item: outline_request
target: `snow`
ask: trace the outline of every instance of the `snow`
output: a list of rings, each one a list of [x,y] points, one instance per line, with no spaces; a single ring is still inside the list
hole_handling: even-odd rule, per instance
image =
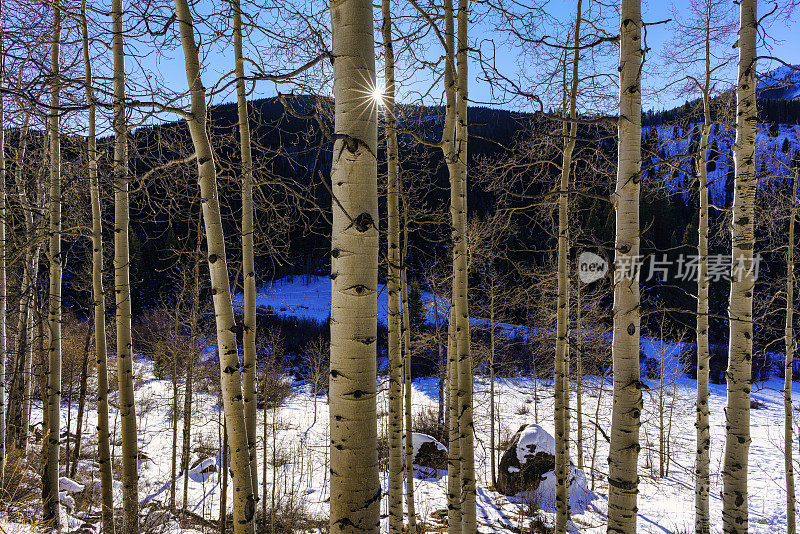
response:
[[[777,128],[777,136],[770,135],[770,124],[759,123],[756,132],[756,168],[759,173],[764,172],[764,176],[759,183],[759,187],[764,187],[775,181],[785,180],[790,174],[790,164],[795,150],[800,149],[800,125],[780,124]],[[683,195],[688,200],[689,190],[697,187],[692,182],[691,161],[686,157],[690,144],[690,131],[698,132],[702,125],[694,122],[681,131],[679,137],[674,137],[674,127],[670,125],[651,126],[644,129],[643,134],[644,139],[653,134],[653,128],[658,139],[657,151],[663,149],[665,158],[683,159],[683,164],[676,167],[668,165],[664,182],[671,193]],[[728,172],[733,165],[731,156],[735,135],[732,129],[721,124],[715,124],[709,139],[709,156],[715,143],[717,149],[716,160],[716,168],[708,173],[710,201],[719,206],[725,206],[725,193],[726,179]],[[657,155],[645,157],[643,163],[644,168],[652,166],[655,171],[659,170],[661,160]],[[800,97],[800,85],[795,85],[789,88],[776,89],[782,91],[797,91]],[[784,140],[788,140],[790,148],[786,153],[782,151]],[[677,175],[673,176],[673,169],[677,171]],[[795,75],[800,79],[800,72]],[[644,179],[648,179],[646,172]]]
[[[324,398],[318,398],[315,423],[311,390],[297,385],[282,407],[258,411],[257,457],[267,459],[267,476],[263,480],[259,469],[260,491],[272,492],[312,519],[325,520],[329,505],[329,413]],[[669,437],[670,459],[668,476],[659,477],[658,462],[659,430],[659,380],[646,380],[642,413],[638,531],[643,532],[686,532],[694,530],[695,381],[669,372],[664,397],[673,414]],[[752,442],[748,467],[750,531],[755,534],[785,531],[786,517],[784,497],[782,380],[754,383],[752,397],[763,405],[750,413]],[[586,376],[583,391],[584,447],[576,450],[577,417],[570,417],[570,455],[574,464],[581,455],[586,474],[571,468],[571,500],[574,526],[582,533],[599,534],[605,531],[608,444],[604,436],[610,427],[612,405],[610,380]],[[139,449],[150,458],[140,471],[140,497],[143,505],[158,507],[168,504],[173,482],[179,504],[184,492],[182,475],[171,481],[172,428],[171,413],[172,383],[154,379],[151,361],[137,356],[134,363]],[[537,380],[527,376],[496,379],[497,443],[506,443],[521,425],[528,425],[515,452],[521,461],[531,445],[553,454],[553,379]],[[477,375],[474,382],[475,452],[479,531],[504,534],[525,530],[527,503],[522,497],[506,497],[490,489],[489,447],[489,386],[487,378]],[[187,490],[189,511],[214,519],[219,516],[220,473],[200,473],[218,462],[221,413],[217,396],[197,388],[192,418],[192,445],[189,464],[197,463],[190,473]],[[259,298],[262,305],[287,306],[280,313],[327,318],[330,281],[320,277],[285,279],[260,289]],[[712,532],[721,529],[721,472],[725,427],[725,385],[710,385],[711,438],[711,502]],[[433,531],[442,527],[437,519],[447,507],[447,478],[415,473],[416,513]],[[70,500],[69,492],[83,486],[94,494],[99,488],[97,465],[93,460],[80,460],[77,477],[60,480],[64,500]],[[677,371],[678,354],[688,345],[642,337],[642,352],[649,357],[664,358],[666,368]],[[415,414],[437,407],[437,378],[415,379],[412,388],[412,404]],[[87,413],[83,457],[91,458],[96,450],[96,413],[93,408]],[[539,488],[542,519],[552,525],[554,510],[541,495],[550,495],[555,480],[549,474]],[[110,414],[113,449],[117,466],[121,427],[113,393]],[[386,382],[382,379],[378,398],[379,432],[385,433],[388,409]],[[501,324],[501,330],[522,336],[536,329]],[[413,433],[414,455],[428,436]],[[7,532],[28,532],[26,524],[8,524]],[[179,527],[161,517],[165,532],[177,532]],[[115,480],[114,503],[121,505],[121,484]],[[33,422],[41,420],[41,405],[35,402],[32,411]],[[266,444],[261,432],[265,416],[268,430]],[[800,384],[793,384],[793,395],[800,399]],[[573,384],[569,406],[577,406]],[[71,525],[82,522],[70,515],[66,522]],[[387,474],[381,471],[381,485],[386,488]],[[431,304],[432,295],[424,294],[424,301]],[[381,512],[385,517],[387,503],[384,499]],[[61,423],[66,429],[66,408]],[[598,415],[597,426],[590,423]],[[486,323],[478,318],[472,324]]]
[[[264,412],[259,410],[258,462],[267,454],[267,476],[260,489],[270,494],[274,483],[278,498],[289,499],[310,518],[325,519],[329,505],[328,448],[328,408],[323,399],[317,399],[317,422],[313,421],[313,397],[307,388],[297,387],[281,408],[267,411],[268,438],[266,448],[260,433]],[[694,508],[693,474],[695,441],[694,381],[679,377],[674,384],[673,424],[669,440],[671,459],[669,476],[658,478],[658,380],[646,381],[651,389],[644,392],[641,430],[639,532],[683,532],[692,531]],[[782,433],[782,381],[775,379],[754,384],[752,397],[764,405],[751,413],[752,442],[748,474],[750,491],[750,533],[761,534],[784,531],[786,523],[784,496]],[[150,362],[138,357],[135,364],[137,412],[141,450],[152,459],[140,474],[140,497],[143,503],[169,503],[171,459],[170,381],[154,381]],[[582,533],[599,534],[605,531],[607,482],[603,476],[594,478],[595,499],[582,488],[591,484],[591,461],[595,435],[598,439],[594,466],[599,474],[607,471],[608,442],[587,420],[593,419],[599,401],[599,428],[607,434],[611,415],[611,387],[609,381],[588,377],[584,381],[583,407],[585,424],[583,458],[586,469],[586,485],[580,473],[571,469],[571,478],[578,478],[571,486],[573,521]],[[519,377],[496,380],[496,407],[500,421],[498,442],[505,442],[523,424],[532,425],[521,441],[522,447],[531,444],[553,452],[554,442],[533,425],[553,433],[553,381]],[[475,431],[478,511],[481,532],[507,534],[519,531],[522,512],[527,509],[525,499],[505,497],[489,489],[489,385],[485,377],[475,376]],[[216,462],[220,414],[215,396],[199,391],[193,415],[192,454],[189,462],[207,467]],[[719,495],[722,488],[721,471],[725,426],[725,385],[710,385],[712,496]],[[435,527],[439,511],[447,508],[447,477],[429,478],[420,472],[415,480],[416,509],[420,519]],[[219,512],[219,475],[215,472],[206,477],[189,477],[188,496],[189,510],[215,519]],[[416,379],[412,388],[412,404],[416,413],[434,408],[437,402],[437,378]],[[711,497],[712,532],[721,528],[721,500]],[[113,437],[118,444],[120,429],[118,413],[113,408],[110,415]],[[576,463],[576,417],[571,417],[571,459]],[[379,412],[385,414],[389,408],[385,389],[378,396]],[[183,477],[175,480],[177,500],[182,503]],[[85,429],[95,428],[96,413],[90,410]],[[96,489],[97,479],[90,471],[86,487]],[[85,439],[88,452],[96,449],[96,437]],[[41,418],[41,405],[33,405],[34,422]],[[552,522],[553,511],[547,508],[543,514],[544,522]],[[115,501],[121,505],[121,487],[115,483]],[[545,477],[541,491],[550,491],[551,478]],[[673,403],[672,382],[667,391],[668,403]],[[793,394],[800,399],[800,384],[794,384]],[[415,448],[426,440],[414,435]],[[383,414],[378,426],[383,429],[387,422]],[[386,472],[381,473],[382,486],[386,488]],[[576,405],[574,386],[569,403]],[[276,448],[271,447],[274,427]],[[88,470],[88,464],[81,464],[79,471]],[[386,501],[382,502],[382,513],[386,513]],[[84,484],[79,477],[71,483]],[[273,452],[278,459],[272,467]],[[121,454],[118,445],[113,454]]]
[[[523,429],[516,447],[516,456],[521,465],[527,462],[527,457],[540,452],[544,452],[555,456],[555,442],[554,437],[538,425],[532,424]]]
[[[216,458],[206,458],[201,461],[194,467],[189,469],[188,476],[193,482],[202,483],[208,482],[212,475],[215,475],[217,470],[217,462]],[[211,469],[212,466],[215,469]]]
[[[86,487],[69,478],[65,477],[59,477],[59,491],[69,493],[77,493],[82,492]]]
[[[777,68],[765,74],[760,75],[756,90],[760,97],[775,99],[792,100],[800,97],[800,65],[788,66],[790,65],[782,65]]]
[[[412,450],[413,454],[412,458],[416,458],[422,445],[426,443],[433,443],[438,450],[442,451],[447,452],[447,447],[432,437],[425,434],[413,432],[412,435]]]
[[[255,306],[268,308],[279,317],[295,317],[323,323],[328,320],[330,314],[331,292],[331,281],[329,277],[309,275],[296,275],[278,279],[265,284],[258,288]],[[449,301],[438,298],[435,307],[432,293],[421,291],[421,299],[426,311],[426,320],[431,323],[435,321],[434,308],[439,307],[440,321],[446,319],[449,308]],[[384,283],[377,286],[378,298],[378,321],[388,325],[388,292]],[[234,305],[240,308],[243,304],[243,293],[237,293],[232,296]]]

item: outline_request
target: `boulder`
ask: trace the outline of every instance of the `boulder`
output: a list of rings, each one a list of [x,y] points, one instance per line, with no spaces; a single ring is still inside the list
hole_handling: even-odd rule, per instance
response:
[[[447,470],[448,451],[446,447],[434,438],[426,434],[420,433],[412,433],[413,455],[413,464],[419,466],[435,470]]]
[[[84,491],[85,485],[79,483],[67,477],[60,477],[58,481],[59,483],[59,491],[69,493],[79,493]]]
[[[499,491],[505,495],[513,495],[525,491],[536,491],[546,474],[553,471],[555,467],[555,439],[541,427],[537,425],[522,425],[512,438],[511,442],[501,458],[499,466],[497,483]]]
[[[512,439],[508,447],[501,457],[497,483],[497,490],[507,496],[520,496],[527,504],[534,505],[540,509],[551,511],[555,506],[555,439],[539,425],[522,425]],[[577,512],[584,509],[589,502],[594,499],[594,495],[589,491],[585,475],[582,471],[570,465],[569,472],[569,483],[570,503],[573,511]]]
[[[218,471],[216,458],[204,458],[198,460],[193,463],[188,472],[188,475],[191,480],[195,482],[202,483],[208,481],[212,474]]]

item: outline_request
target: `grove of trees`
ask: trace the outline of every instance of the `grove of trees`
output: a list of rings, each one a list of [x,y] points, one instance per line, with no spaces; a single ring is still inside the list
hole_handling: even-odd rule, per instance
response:
[[[225,532],[447,533],[510,532],[498,518],[512,505],[521,517],[513,532],[649,532],[641,501],[679,477],[694,504],[687,531],[741,533],[756,529],[748,481],[765,448],[778,450],[783,473],[771,473],[771,498],[785,508],[769,527],[794,534],[796,449],[794,268],[800,143],[800,68],[795,57],[775,57],[776,28],[793,24],[797,3],[713,0],[675,2],[669,20],[657,20],[640,2],[461,0],[209,1],[6,0],[0,7],[0,520],[29,529],[134,534],[175,528]],[[781,431],[774,442],[753,442],[751,415],[763,405],[753,391],[779,391]],[[266,305],[268,290],[299,285],[308,288],[300,306],[289,306],[293,289]],[[691,419],[690,453],[679,457],[681,419]],[[281,437],[313,411],[313,418],[288,446]],[[299,503],[316,491],[324,513],[313,515]],[[672,38],[658,50],[648,47],[648,33]],[[529,400],[511,416],[514,390]]]

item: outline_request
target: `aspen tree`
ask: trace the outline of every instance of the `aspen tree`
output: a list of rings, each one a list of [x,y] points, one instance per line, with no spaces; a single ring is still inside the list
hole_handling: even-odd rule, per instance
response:
[[[698,534],[707,534],[710,528],[709,505],[709,476],[711,439],[709,421],[709,373],[710,367],[709,330],[709,286],[708,269],[709,199],[707,165],[708,142],[711,126],[710,97],[711,84],[710,45],[710,15],[706,20],[705,61],[705,75],[702,90],[703,114],[704,118],[698,152],[695,156],[697,176],[699,184],[698,249],[697,311],[696,328],[697,358],[696,416],[695,505],[695,529]]]
[[[565,135],[560,178],[558,212],[558,243],[557,318],[554,375],[555,401],[555,443],[556,513],[555,532],[559,534],[567,531],[570,515],[569,488],[569,378],[568,374],[569,360],[568,354],[569,314],[569,275],[568,256],[569,252],[568,193],[570,186],[570,174],[577,130],[577,122],[564,123],[563,128]],[[581,13],[582,1],[578,0],[574,31],[574,45],[571,78],[568,99],[568,117],[575,119],[576,112]],[[567,64],[565,56],[564,72],[566,77]]]
[[[102,276],[103,264],[102,216],[98,170],[98,156],[96,142],[96,104],[93,89],[93,77],[89,49],[88,27],[86,13],[86,0],[81,1],[81,18],[86,97],[88,106],[88,137],[87,142],[92,218],[92,290],[97,382],[97,410],[98,462],[100,470],[101,488],[101,512],[103,531],[109,534],[114,534],[113,482],[110,448],[108,412],[108,395],[109,391],[107,365],[107,351],[105,321],[105,302]]]
[[[414,488],[413,446],[412,411],[412,388],[411,369],[412,357],[411,330],[408,297],[407,266],[406,262],[408,243],[408,208],[403,195],[403,245],[401,253],[401,264],[400,277],[402,297],[402,313],[403,355],[404,423],[405,431],[404,435],[405,455],[406,489],[406,503],[408,516],[409,532],[416,532],[416,520]]]
[[[450,309],[448,327],[447,370],[448,406],[448,479],[447,483],[448,511],[448,534],[461,534],[461,503],[460,494],[461,490],[460,473],[460,443],[458,433],[458,377],[456,348],[454,307],[451,305]]]
[[[576,466],[578,470],[584,471],[584,449],[583,426],[583,404],[582,400],[583,390],[583,365],[582,342],[582,314],[581,283],[579,280],[576,284],[576,311],[575,334],[575,363],[576,385],[576,419],[577,425],[576,434]]]
[[[388,466],[388,498],[389,534],[400,534],[403,529],[403,457],[402,453],[403,405],[401,380],[403,365],[401,349],[400,241],[399,190],[399,168],[394,95],[395,95],[394,52],[392,33],[391,0],[382,0],[382,33],[384,52],[384,90],[383,99],[387,163],[387,265],[389,370],[388,401],[389,405],[388,436],[389,455]]]
[[[754,285],[753,258],[755,241],[753,228],[754,204],[757,182],[754,156],[757,119],[756,108],[756,35],[757,31],[756,0],[742,0],[740,4],[739,57],[738,61],[736,138],[734,146],[735,186],[731,223],[731,237],[732,271],[729,301],[729,315],[730,325],[727,373],[726,436],[723,466],[723,531],[727,534],[748,532],[747,468],[750,439],[750,403],[753,318],[752,314]]]
[[[191,419],[193,395],[194,364],[197,357],[196,351],[192,350],[186,364],[186,386],[184,396],[184,422],[182,432],[182,455],[181,459],[184,485],[182,506],[185,511],[188,507],[189,466],[191,431]],[[193,349],[197,347],[198,341],[197,331],[198,327],[200,299],[200,261],[202,241],[202,206],[197,213],[195,249],[193,256],[193,288],[192,292],[193,298],[190,314],[190,339],[193,344]]]
[[[330,388],[330,529],[332,533],[378,532],[381,494],[377,452],[376,359],[378,243],[377,161],[377,112],[371,96],[375,87],[375,63],[372,3],[365,0],[338,0],[331,3],[332,47],[334,62],[335,138],[331,173],[333,204],[331,251],[331,327]]]
[[[732,4],[724,0],[694,0],[684,11],[687,15],[686,19],[677,16],[676,36],[665,52],[677,75],[683,76],[692,89],[697,91],[702,105],[702,122],[698,141],[689,144],[697,150],[691,155],[694,173],[698,182],[698,222],[696,332],[697,356],[695,482],[695,530],[699,533],[708,533],[710,528],[709,503],[710,442],[709,415],[709,380],[710,360],[709,337],[709,287],[708,272],[709,220],[710,214],[708,166],[709,140],[712,126],[711,109],[715,79],[723,67],[734,59],[728,51],[730,35],[735,27]],[[650,135],[658,136],[654,130]]]
[[[793,440],[792,389],[795,340],[794,342],[793,323],[794,287],[795,282],[794,267],[794,242],[795,224],[797,213],[797,186],[799,169],[796,167],[792,169],[794,174],[792,182],[790,215],[789,220],[787,256],[786,307],[785,330],[784,407],[784,444],[785,478],[787,490],[787,533],[792,534],[796,533],[796,501],[794,483],[793,451],[794,447]],[[799,164],[796,160],[795,165]]]
[[[133,376],[133,351],[131,325],[130,263],[129,240],[129,183],[127,131],[125,112],[125,72],[122,0],[113,0],[111,13],[113,38],[112,43],[114,76],[113,119],[114,141],[114,161],[113,165],[114,187],[114,286],[116,301],[116,312],[117,340],[116,344],[119,399],[122,434],[123,530],[124,534],[137,534],[139,526],[138,477],[138,441]]]
[[[33,293],[37,291],[34,281],[38,279],[41,244],[36,244],[25,252],[23,288],[22,294],[27,296],[20,300],[20,324],[24,324],[24,338],[18,335],[18,354],[10,385],[6,421],[7,431],[6,442],[16,456],[27,448],[31,377],[31,364],[34,352],[34,321]],[[26,186],[23,182],[23,162],[25,158],[31,115],[31,111],[27,111],[20,129],[16,154],[15,184],[19,205],[30,206]],[[33,210],[25,210],[24,219],[26,240],[34,241],[34,232],[39,229],[36,224],[44,222],[34,220]],[[44,211],[43,204],[46,200],[46,185],[45,180],[37,178],[35,200],[33,204],[40,213]]]
[[[495,388],[495,340],[496,330],[494,301],[495,297],[495,292],[494,281],[490,281],[490,359],[489,363],[490,379],[490,477],[493,488],[497,488],[496,441],[496,427],[495,423],[496,417]]]
[[[620,15],[620,81],[618,134],[619,140],[616,188],[612,198],[616,214],[615,265],[623,272],[615,274],[614,292],[612,357],[613,361],[613,401],[609,459],[609,474],[608,533],[630,534],[636,532],[637,514],[639,434],[642,401],[639,362],[640,316],[639,311],[640,297],[638,276],[632,266],[639,253],[640,230],[639,221],[639,204],[641,153],[641,103],[640,82],[642,59],[641,36],[641,0],[622,0]]]
[[[468,91],[467,33],[469,0],[459,0],[457,24],[456,81],[456,124],[455,128],[456,176],[451,175],[451,209],[454,231],[454,271],[453,298],[456,320],[456,338],[458,373],[458,400],[459,404],[458,419],[460,441],[462,534],[472,534],[477,532],[476,501],[476,486],[474,458],[473,392],[472,359],[470,340],[468,296],[467,207],[468,117],[467,113]]]
[[[448,326],[447,377],[449,398],[448,403],[448,509],[448,534],[460,534],[462,530],[462,446],[460,430],[459,374],[458,329],[455,303],[456,299],[452,298]],[[455,222],[455,211],[459,203],[457,194],[452,185],[458,181],[458,161],[455,147],[456,125],[458,118],[457,103],[456,54],[453,0],[444,0],[445,24],[445,66],[444,81],[446,104],[446,110],[441,143],[441,147],[451,180],[451,218],[453,242],[452,294],[455,298],[456,286],[456,246],[457,234]]]
[[[256,281],[254,259],[253,190],[253,165],[247,98],[244,76],[244,62],[242,46],[242,13],[240,0],[234,0],[233,7],[234,29],[234,44],[238,118],[242,167],[242,269],[244,295],[243,332],[243,395],[250,461],[253,493],[257,500],[258,478],[258,465],[256,455],[256,385],[255,380],[256,358]]]
[[[254,533],[255,500],[252,485],[247,433],[243,402],[242,381],[236,335],[241,326],[235,324],[231,295],[223,231],[216,180],[214,157],[207,130],[206,94],[202,83],[198,50],[195,40],[193,21],[187,0],[175,0],[175,13],[179,24],[186,69],[186,75],[191,97],[191,112],[187,120],[197,159],[202,211],[208,250],[208,262],[216,321],[217,342],[220,362],[220,376],[228,440],[232,452],[234,533],[239,534],[250,534]]]
[[[228,484],[228,453],[229,451],[227,426],[223,420],[221,434],[221,449],[220,453],[221,465],[219,472],[221,479],[220,499],[219,508],[219,518],[218,522],[220,534],[224,534],[227,530],[228,502],[227,496]]]
[[[51,48],[51,106],[49,118],[50,166],[49,209],[50,224],[49,249],[49,288],[48,311],[48,359],[46,392],[47,416],[43,475],[42,480],[43,512],[44,521],[51,530],[60,530],[60,507],[58,485],[59,469],[61,378],[61,312],[62,280],[61,231],[61,167],[60,118],[59,114],[61,85],[60,72],[61,10],[57,1],[53,7],[53,22]]]

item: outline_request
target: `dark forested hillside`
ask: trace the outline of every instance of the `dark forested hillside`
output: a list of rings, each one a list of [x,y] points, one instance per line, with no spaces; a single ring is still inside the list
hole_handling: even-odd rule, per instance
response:
[[[331,133],[330,102],[305,95],[257,100],[249,103],[256,177],[256,223],[259,228],[256,259],[259,283],[290,274],[327,274],[329,267]],[[518,279],[520,269],[552,263],[555,243],[548,214],[554,205],[549,195],[559,174],[560,145],[532,140],[544,133],[557,130],[561,124],[544,116],[474,106],[469,109],[470,174],[468,205],[470,217],[478,222],[498,212],[507,213],[510,226],[520,229],[502,237],[499,246],[507,252],[495,259],[493,268]],[[198,211],[195,203],[198,193],[191,143],[185,121],[140,128],[131,134],[131,164],[135,186],[132,198],[131,272],[135,311],[164,304],[174,293],[195,246]],[[645,114],[643,183],[641,207],[643,257],[667,253],[672,260],[695,251],[697,221],[697,202],[689,160],[693,135],[694,104],[689,103],[671,111]],[[401,174],[409,208],[409,267],[416,274],[448,253],[449,183],[441,149],[431,145],[441,139],[443,108],[406,107],[399,112]],[[612,242],[614,230],[611,203],[600,199],[609,195],[617,144],[605,126],[582,126],[578,129],[577,186],[588,193],[574,200],[582,232],[576,239],[580,247],[606,249]],[[240,191],[235,104],[211,107],[209,128],[215,152],[227,239],[232,245],[239,235]],[[692,309],[691,284],[666,284],[642,277],[643,298],[676,309]],[[796,123],[798,101],[759,101],[762,113],[791,124]],[[730,168],[730,137],[721,121],[713,130],[718,138],[711,148],[722,169]],[[728,288],[722,280],[712,283],[711,312],[724,314]],[[719,185],[721,207],[732,202],[732,178],[728,172]],[[506,310],[508,321],[525,322],[526,305]],[[722,340],[725,335],[724,321],[711,318],[712,337]],[[725,211],[711,211],[711,226],[725,230]],[[228,247],[233,273],[238,273],[239,246]],[[729,102],[715,100],[714,115],[724,120]],[[691,315],[674,314],[673,320],[687,327],[693,320]],[[379,175],[385,174],[385,149],[379,143]],[[73,291],[65,297],[76,303],[85,303],[87,295]],[[74,253],[69,261],[83,263],[87,255]],[[725,244],[719,243],[713,252],[725,253]],[[474,292],[479,300],[482,289],[476,282]],[[795,144],[782,134],[782,144]],[[106,206],[107,218],[112,218],[111,206]],[[532,216],[529,207],[538,205]]]

